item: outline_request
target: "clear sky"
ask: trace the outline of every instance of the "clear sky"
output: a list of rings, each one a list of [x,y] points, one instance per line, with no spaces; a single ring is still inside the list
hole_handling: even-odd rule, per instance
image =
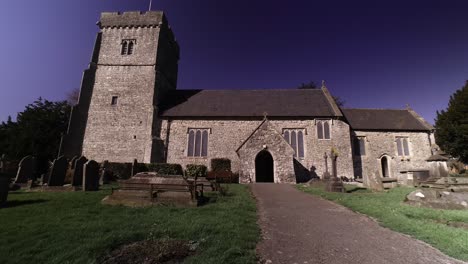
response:
[[[461,87],[468,78],[468,0],[450,0],[336,1],[290,0],[286,1],[260,0],[154,0],[153,9],[165,11],[181,48],[178,89],[259,89],[294,88],[304,82],[325,80],[330,91],[346,101],[346,107],[369,108],[404,108],[407,103],[432,124],[437,110],[446,109],[450,94]],[[118,11],[147,10],[149,0],[3,0],[0,4],[0,22],[2,26],[0,70],[0,120],[6,120],[9,114],[13,117],[40,96],[50,100],[64,100],[68,91],[80,86],[82,72],[89,63],[95,36],[98,31],[97,22],[101,11]]]

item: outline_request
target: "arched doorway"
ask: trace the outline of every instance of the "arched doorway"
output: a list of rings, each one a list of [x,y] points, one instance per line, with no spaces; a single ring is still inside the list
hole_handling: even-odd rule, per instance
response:
[[[389,172],[389,168],[387,156],[386,158],[385,156],[381,158],[381,167],[382,177],[390,177]]]
[[[256,182],[274,182],[274,165],[273,158],[269,152],[264,150],[260,152],[256,155],[255,162],[255,168]]]

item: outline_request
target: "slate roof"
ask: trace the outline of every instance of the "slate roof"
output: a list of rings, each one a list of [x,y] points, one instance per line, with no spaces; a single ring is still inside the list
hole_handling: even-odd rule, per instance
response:
[[[415,113],[411,113],[409,110],[379,109],[342,109],[343,114],[353,130],[378,130],[401,131],[428,131],[433,128],[425,124],[417,118]]]
[[[264,90],[178,90],[170,91],[160,105],[160,115],[164,117],[263,117],[265,112],[270,117],[328,117],[341,116],[341,112],[334,110],[329,98],[325,94],[323,89],[292,89],[276,90],[266,89]]]

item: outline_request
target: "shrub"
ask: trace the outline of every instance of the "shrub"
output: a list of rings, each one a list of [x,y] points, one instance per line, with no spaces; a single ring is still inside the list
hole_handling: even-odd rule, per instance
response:
[[[180,164],[160,163],[149,163],[151,164],[146,164],[149,172],[157,172],[158,174],[167,175],[183,175],[183,170],[181,165]]]
[[[132,164],[130,163],[120,163],[110,162],[108,165],[108,169],[112,174],[112,176],[118,179],[129,179],[132,175],[131,176],[132,168]]]
[[[207,173],[207,167],[203,165],[188,164],[186,168],[186,176],[188,177],[192,177],[196,178],[201,177],[206,177]]]
[[[225,171],[230,172],[231,170],[231,162],[229,159],[225,158],[216,158],[211,160],[211,170],[216,172],[220,172]]]
[[[208,171],[206,178],[209,180],[216,180],[216,182],[221,183],[238,183],[239,181],[239,175],[228,171],[210,171],[209,173]]]

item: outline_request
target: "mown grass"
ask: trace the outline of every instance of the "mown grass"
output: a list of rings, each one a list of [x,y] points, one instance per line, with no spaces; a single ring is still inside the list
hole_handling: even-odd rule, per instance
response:
[[[225,196],[218,196],[214,193],[210,194],[210,202],[202,207],[194,208],[182,208],[158,206],[149,208],[132,208],[101,205],[100,200],[111,192],[107,190],[92,192],[43,193],[11,192],[8,198],[8,207],[0,210],[0,263],[96,263],[99,258],[120,245],[146,239],[178,239],[196,241],[200,243],[195,255],[186,259],[186,263],[256,263],[255,247],[260,235],[259,229],[256,223],[256,205],[246,185],[229,185],[229,193]]]
[[[451,227],[446,224],[450,222],[468,223],[468,211],[464,210],[440,210],[425,208],[418,208],[407,205],[403,203],[406,195],[416,189],[404,187],[395,188],[384,192],[372,192],[368,190],[354,187],[350,185],[346,186],[348,193],[329,193],[324,191],[323,186],[311,186],[299,185],[298,189],[311,194],[320,196],[326,199],[333,201],[349,208],[354,211],[367,215],[377,220],[381,225],[413,237],[426,242],[437,248],[446,254],[455,258],[468,261],[468,229]]]

